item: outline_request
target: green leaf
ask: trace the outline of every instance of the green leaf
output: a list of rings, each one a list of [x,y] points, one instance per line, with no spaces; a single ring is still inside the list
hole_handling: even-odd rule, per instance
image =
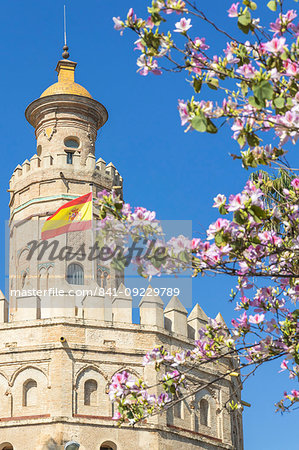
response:
[[[246,139],[244,134],[240,133],[239,137],[238,135],[237,141],[239,144],[241,148],[243,148],[246,142]]]
[[[282,109],[285,105],[285,99],[281,97],[276,97],[278,98],[275,98],[273,102],[276,108],[278,109]]]
[[[251,24],[251,14],[247,9],[243,14],[238,17],[238,23],[243,26],[246,27]]]
[[[257,215],[260,219],[264,219],[267,218],[267,212],[263,209],[257,205],[251,205],[250,208],[253,212],[254,210],[255,215]]]
[[[216,232],[215,239],[215,243],[218,247],[222,247],[221,246],[224,242],[222,232],[218,232],[217,234]]]
[[[201,111],[200,114],[196,116],[191,120],[191,124],[193,128],[197,131],[201,132],[205,132],[207,129],[207,120],[205,116]]]
[[[194,78],[193,83],[193,87],[196,93],[199,93],[201,89],[202,85],[202,79]]]
[[[251,1],[250,4],[250,6],[249,6],[253,11],[257,9],[257,4],[256,3]]]
[[[214,90],[217,90],[219,86],[219,82],[218,79],[210,78],[212,79],[209,79],[207,83],[208,87]]]
[[[265,107],[266,106],[265,101],[259,101],[256,97],[252,96],[251,96],[248,98],[248,102],[253,106],[258,109],[261,109]]]
[[[250,25],[245,26],[243,25],[238,21],[238,27],[243,33],[248,34],[250,30]]]
[[[271,10],[275,12],[277,9],[277,2],[274,0],[272,0],[268,2],[267,7]]]
[[[221,215],[225,215],[229,213],[228,212],[226,208],[225,209],[225,205],[221,205],[219,208],[219,212]]]
[[[253,133],[247,133],[246,136],[248,144],[251,147],[255,147],[259,145],[259,138]]]
[[[239,210],[234,213],[234,222],[240,225],[242,225],[246,223],[247,219],[247,215],[245,211]],[[245,212],[246,216],[244,214]]]
[[[297,309],[293,311],[292,314],[295,318],[299,317],[299,309]]]
[[[207,120],[207,124],[206,131],[213,134],[217,133],[218,129],[217,128],[212,121],[208,118]]]
[[[257,85],[253,87],[253,91],[254,95],[260,103],[261,101],[268,99],[268,100],[272,99],[273,93],[273,88],[271,84],[268,81],[264,80]]]

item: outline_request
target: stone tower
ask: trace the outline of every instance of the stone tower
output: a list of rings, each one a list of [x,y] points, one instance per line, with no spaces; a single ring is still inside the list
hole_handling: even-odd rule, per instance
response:
[[[15,168],[10,181],[10,253],[9,304],[1,292],[0,300],[0,450],[47,450],[63,449],[66,442],[73,440],[79,442],[82,450],[124,450],[135,449],[174,450],[183,447],[187,449],[243,449],[242,416],[239,411],[231,413],[224,407],[233,391],[235,398],[240,398],[241,386],[238,378],[228,376],[196,394],[189,403],[183,402],[162,415],[156,416],[133,429],[127,425],[118,428],[111,418],[113,413],[107,394],[107,386],[113,374],[122,369],[152,381],[156,374],[151,368],[142,366],[143,354],[151,348],[164,344],[171,350],[191,346],[199,327],[208,319],[198,304],[189,315],[178,298],[174,296],[165,308],[162,299],[152,295],[150,286],[140,302],[140,324],[132,323],[132,298],[125,294],[123,275],[102,267],[95,261],[78,255],[70,260],[51,255],[52,247],[41,253],[32,251],[32,246],[40,241],[42,225],[46,219],[65,203],[92,190],[94,198],[99,190],[116,188],[122,196],[122,178],[112,163],[107,165],[103,159],[95,157],[95,143],[98,131],[108,119],[106,108],[91,97],[87,90],[74,81],[76,64],[66,58],[57,63],[58,82],[46,89],[26,110],[26,118],[34,128],[37,142],[37,153]],[[201,384],[233,369],[235,360],[224,360],[221,364],[213,363],[191,373]],[[91,230],[60,235],[58,239],[58,249],[77,246],[93,240]],[[101,294],[94,288],[111,286],[116,294],[113,298]],[[78,294],[75,288],[90,290],[88,294]]]

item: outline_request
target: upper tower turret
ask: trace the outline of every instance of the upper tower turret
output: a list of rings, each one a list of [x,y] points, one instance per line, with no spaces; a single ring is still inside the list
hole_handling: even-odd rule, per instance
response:
[[[70,145],[72,145],[73,151],[77,151],[80,156],[80,163],[84,166],[89,153],[94,154],[94,147],[97,136],[97,132],[106,122],[108,118],[108,114],[104,106],[93,98],[85,88],[75,82],[75,71],[77,63],[65,59],[59,61],[56,68],[58,75],[58,81],[46,89],[39,98],[31,103],[27,108],[25,112],[26,119],[34,127],[37,141],[37,156],[42,157],[49,154],[53,157],[62,150],[66,152],[70,151]]]

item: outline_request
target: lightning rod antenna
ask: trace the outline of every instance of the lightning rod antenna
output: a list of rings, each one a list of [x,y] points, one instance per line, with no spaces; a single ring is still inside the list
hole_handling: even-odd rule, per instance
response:
[[[64,5],[64,43],[63,50],[64,50],[62,55],[64,59],[68,59],[70,55],[69,54],[68,49],[69,49],[67,45],[67,36],[66,19],[66,5]]]

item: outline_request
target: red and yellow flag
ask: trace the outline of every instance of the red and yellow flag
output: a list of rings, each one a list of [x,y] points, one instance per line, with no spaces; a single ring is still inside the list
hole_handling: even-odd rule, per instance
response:
[[[92,194],[91,192],[80,197],[68,202],[57,210],[53,215],[48,218],[42,228],[41,237],[44,240],[69,232],[86,230],[92,227]]]

